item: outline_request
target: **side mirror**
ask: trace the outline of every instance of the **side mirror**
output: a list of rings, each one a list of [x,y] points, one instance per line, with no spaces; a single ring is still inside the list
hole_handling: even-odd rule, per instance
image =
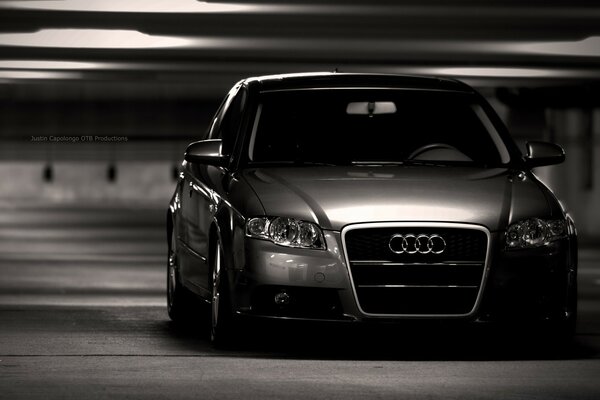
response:
[[[221,154],[222,143],[222,139],[210,139],[194,142],[189,144],[185,152],[184,159],[189,162],[203,164],[218,166],[223,166],[227,165],[229,157]]]
[[[565,159],[565,153],[562,147],[553,143],[537,141],[533,141],[526,144],[527,150],[527,154],[525,158],[526,165],[531,168],[534,167],[552,165],[562,163]]]

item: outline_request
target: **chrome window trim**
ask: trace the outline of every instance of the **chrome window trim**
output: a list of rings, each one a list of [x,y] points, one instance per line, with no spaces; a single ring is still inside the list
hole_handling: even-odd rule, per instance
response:
[[[400,317],[425,319],[446,318],[450,319],[455,318],[467,318],[473,316],[477,311],[481,303],[483,291],[489,272],[491,241],[491,234],[488,228],[481,225],[465,223],[431,222],[412,222],[393,222],[359,223],[344,226],[341,231],[341,238],[343,251],[345,260],[354,298],[358,309],[363,316],[367,317],[390,318],[396,318]],[[351,267],[347,249],[345,237],[348,232],[353,230],[375,228],[391,228],[389,227],[407,228],[445,228],[468,229],[481,231],[485,233],[487,237],[487,244],[485,260],[484,261],[482,277],[479,290],[473,308],[469,313],[463,314],[394,314],[372,313],[365,312],[362,308],[359,302],[355,284],[353,279]]]

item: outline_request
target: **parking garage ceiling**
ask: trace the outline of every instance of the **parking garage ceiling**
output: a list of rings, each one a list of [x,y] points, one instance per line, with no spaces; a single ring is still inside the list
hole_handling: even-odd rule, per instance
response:
[[[5,96],[20,87],[60,87],[54,95],[70,96],[69,86],[85,87],[90,96],[142,96],[149,87],[166,84],[171,91],[218,98],[237,79],[253,75],[289,72],[326,70],[430,74],[462,78],[479,87],[555,85],[596,85],[600,74],[600,6],[593,2],[557,0],[532,2],[463,0],[451,3],[440,0],[386,1],[359,2],[350,0],[269,2],[222,2],[187,0],[101,0],[0,1],[0,90]],[[128,82],[127,94],[122,89],[122,82]]]

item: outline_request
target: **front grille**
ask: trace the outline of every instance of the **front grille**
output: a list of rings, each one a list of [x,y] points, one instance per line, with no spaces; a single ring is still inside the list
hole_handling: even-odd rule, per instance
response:
[[[439,262],[444,260],[477,261],[484,262],[486,253],[487,238],[484,231],[469,229],[435,228],[428,227],[424,228],[413,227],[407,228],[381,227],[383,228],[356,229],[348,231],[345,237],[349,260],[379,260],[399,262]],[[396,254],[391,251],[388,244],[390,239],[394,234],[424,234],[428,235],[437,234],[443,237],[447,245],[446,250],[440,254]]]
[[[403,315],[466,315],[472,312],[478,298],[484,274],[488,240],[487,233],[478,228],[452,227],[450,223],[439,227],[425,227],[382,224],[375,227],[371,225],[352,227],[343,234],[344,245],[348,258],[357,300],[361,309],[368,314]],[[394,235],[440,235],[444,240],[446,245],[444,251],[438,254],[433,254],[423,247],[422,252],[396,254],[390,249],[389,242]]]

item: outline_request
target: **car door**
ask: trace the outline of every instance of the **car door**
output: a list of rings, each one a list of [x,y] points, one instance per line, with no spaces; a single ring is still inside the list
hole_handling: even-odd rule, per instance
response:
[[[228,172],[227,168],[206,165],[192,164],[190,170],[188,186],[189,204],[188,239],[190,258],[188,268],[188,275],[191,282],[203,293],[209,294],[209,234],[214,215],[217,210],[223,192],[223,185],[224,179]],[[228,95],[220,111],[214,120],[209,133],[209,139],[219,139],[223,140],[222,149],[223,154],[231,155],[239,128],[241,112],[245,98],[245,92],[237,85]]]

